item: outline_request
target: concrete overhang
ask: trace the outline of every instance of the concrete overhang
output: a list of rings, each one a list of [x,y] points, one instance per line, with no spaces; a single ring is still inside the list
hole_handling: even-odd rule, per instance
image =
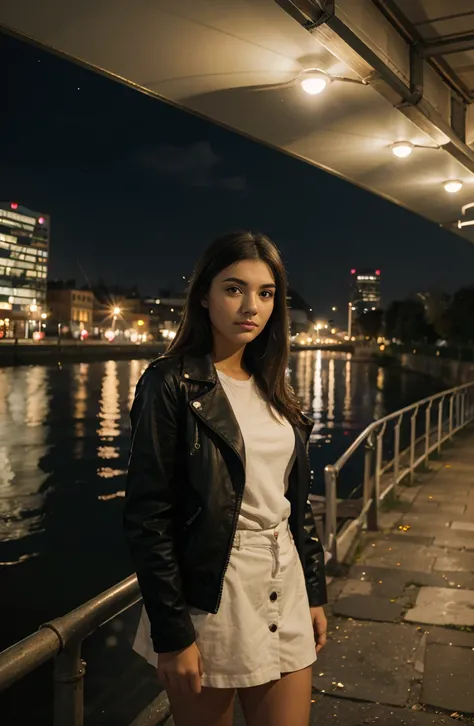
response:
[[[149,94],[204,117],[335,174],[411,210],[474,241],[474,204],[474,171],[474,7],[471,0],[133,0],[3,0],[0,9],[0,29],[51,50]],[[312,96],[301,90],[301,74],[309,69],[324,71],[330,81],[323,93]],[[392,143],[408,140],[414,147],[408,158],[398,159],[392,153]],[[446,192],[443,185],[449,180],[460,180],[464,187],[454,195]],[[335,199],[334,209],[323,211],[335,215],[343,213]]]

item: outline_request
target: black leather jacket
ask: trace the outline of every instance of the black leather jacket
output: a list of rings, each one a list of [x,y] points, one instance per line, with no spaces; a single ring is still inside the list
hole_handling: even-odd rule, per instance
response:
[[[132,437],[124,512],[124,527],[151,626],[151,635],[156,653],[183,649],[194,642],[195,634],[187,605],[212,613],[218,611],[245,485],[245,451],[241,432],[210,357],[163,356],[152,363],[139,381],[131,413]],[[317,535],[308,496],[310,476],[307,447],[313,422],[305,418],[305,428],[295,427],[296,457],[290,475],[287,496],[291,504],[290,527],[304,570],[310,606],[321,606],[327,601],[323,549]]]

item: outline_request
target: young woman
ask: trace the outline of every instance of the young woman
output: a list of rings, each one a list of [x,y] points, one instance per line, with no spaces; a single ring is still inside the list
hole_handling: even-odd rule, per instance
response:
[[[324,552],[317,535],[308,496],[309,487],[308,440],[314,422],[302,414],[288,379],[289,335],[285,272],[278,249],[266,236],[244,232],[218,239],[208,248],[194,270],[179,331],[166,353],[150,365],[139,382],[131,414],[132,438],[124,516],[125,530],[145,604],[134,648],[156,667],[170,700],[176,726],[231,726],[236,690],[248,726],[308,726],[312,680],[312,665],[326,640]]]

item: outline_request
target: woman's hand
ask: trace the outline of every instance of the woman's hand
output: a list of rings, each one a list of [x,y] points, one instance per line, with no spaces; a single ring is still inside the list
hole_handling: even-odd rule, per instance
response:
[[[177,694],[184,695],[199,694],[201,691],[201,678],[203,671],[201,654],[195,642],[186,649],[180,651],[168,653],[160,653],[158,657],[158,667],[157,669],[158,677],[167,690]]]
[[[310,608],[311,616],[313,624],[314,637],[316,646],[316,654],[318,654],[327,642],[327,621],[324,609],[321,605],[320,607],[314,607]]]

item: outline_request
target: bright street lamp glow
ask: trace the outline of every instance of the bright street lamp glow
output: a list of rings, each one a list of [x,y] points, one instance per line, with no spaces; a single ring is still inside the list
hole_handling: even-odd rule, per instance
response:
[[[412,143],[407,141],[400,141],[392,144],[392,153],[399,158],[405,158],[409,156],[412,152],[414,147]]]
[[[300,84],[303,90],[310,95],[316,95],[325,90],[330,81],[329,76],[322,71],[315,70],[313,71],[306,71],[300,80]]]
[[[463,186],[463,182],[459,180],[451,180],[444,183],[444,188],[446,192],[451,193],[456,193],[461,190]]]
[[[113,310],[113,314],[117,316],[120,315],[121,311],[121,308],[119,307],[114,307]]]

